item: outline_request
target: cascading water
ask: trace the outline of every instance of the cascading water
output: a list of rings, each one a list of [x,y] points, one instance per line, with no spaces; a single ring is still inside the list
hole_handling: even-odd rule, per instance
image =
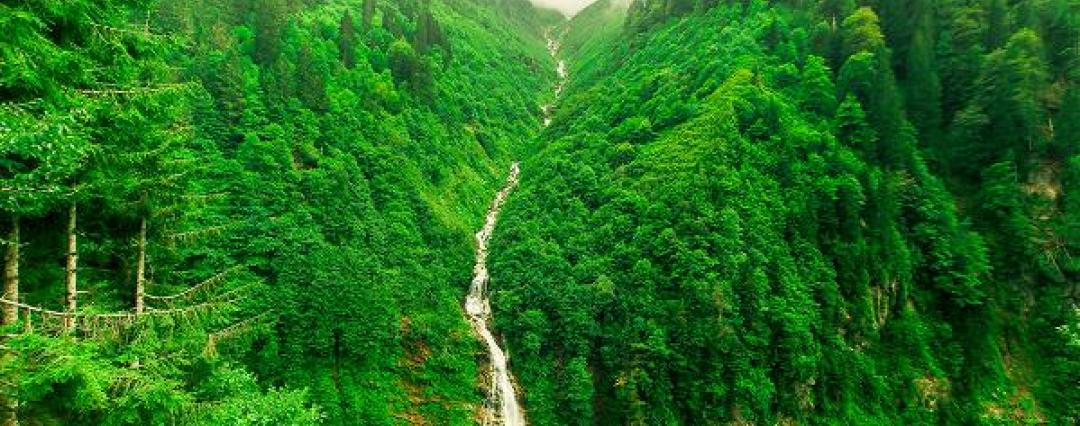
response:
[[[490,302],[487,296],[487,285],[490,279],[486,264],[489,240],[494,230],[498,214],[507,197],[517,184],[520,170],[518,162],[513,162],[505,186],[497,193],[486,216],[484,225],[476,234],[476,260],[469,292],[465,301],[465,306],[472,328],[486,344],[491,362],[489,401],[498,411],[485,413],[484,423],[517,426],[526,424],[522,409],[517,400],[513,378],[508,368],[506,354],[498,344],[488,325],[491,313]],[[557,99],[564,87],[567,73],[565,61],[558,59],[556,70],[558,80],[554,90]],[[551,29],[545,32],[549,53],[556,58],[560,46],[558,42],[551,38]],[[550,125],[552,104],[543,106],[543,126]]]
[[[545,38],[547,42],[547,46],[549,53],[557,62],[556,67],[557,81],[554,90],[554,94],[556,99],[560,96],[564,88],[567,76],[567,67],[565,61],[557,57],[561,46],[561,43],[551,35],[552,29],[545,30]],[[543,115],[543,124],[546,128],[552,122],[551,115],[553,104],[547,104],[542,107]]]
[[[499,346],[488,326],[490,315],[490,304],[486,296],[486,289],[489,279],[486,263],[488,243],[494,229],[498,214],[509,193],[518,183],[519,165],[516,161],[511,167],[510,174],[503,189],[497,193],[487,214],[484,226],[476,235],[476,259],[473,278],[465,304],[466,310],[473,328],[486,344],[490,356],[491,370],[491,382],[489,401],[497,405],[498,411],[494,419],[490,418],[485,419],[485,423],[500,423],[509,426],[526,424],[521,408],[517,400],[512,378],[507,366],[506,354]]]

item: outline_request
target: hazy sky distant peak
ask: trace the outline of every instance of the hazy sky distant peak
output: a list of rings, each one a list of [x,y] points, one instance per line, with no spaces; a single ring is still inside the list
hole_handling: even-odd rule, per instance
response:
[[[596,0],[530,0],[537,6],[549,8],[557,10],[564,14],[565,16],[570,17],[574,15]]]

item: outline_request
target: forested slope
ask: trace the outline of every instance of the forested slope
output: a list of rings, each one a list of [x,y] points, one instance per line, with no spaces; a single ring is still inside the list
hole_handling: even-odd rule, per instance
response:
[[[505,332],[530,421],[537,424],[708,424],[732,422],[876,424],[1076,422],[1080,405],[1077,324],[1077,178],[1080,174],[1080,134],[1075,130],[1080,14],[1076,1],[785,1],[645,1],[624,6],[601,0],[569,22],[566,45],[572,80],[551,126],[537,138],[516,195],[505,209],[492,244],[491,272],[496,326]]]
[[[17,0],[0,3],[0,243],[5,253],[0,338],[0,423],[11,424],[474,424],[482,414],[485,355],[461,308],[470,277],[475,232],[512,161],[520,158],[520,185],[506,198],[488,247],[493,346],[505,348],[527,421],[533,424],[1071,424],[1080,418],[1080,4],[1077,0],[600,0],[568,22],[523,0]],[[553,100],[556,65],[546,49],[545,34],[559,38],[558,59],[569,62],[569,81]],[[541,129],[549,105],[554,120]]]
[[[307,424],[321,419],[328,424],[470,423],[481,400],[478,371],[481,352],[459,306],[468,286],[472,230],[478,228],[490,196],[503,180],[513,152],[540,129],[540,106],[554,76],[539,28],[553,16],[535,11],[526,1],[385,1],[189,0],[162,2],[75,0],[25,0],[0,4],[0,184],[6,260],[5,299],[48,310],[5,309],[6,332],[34,331],[4,340],[2,400],[27,424]]]

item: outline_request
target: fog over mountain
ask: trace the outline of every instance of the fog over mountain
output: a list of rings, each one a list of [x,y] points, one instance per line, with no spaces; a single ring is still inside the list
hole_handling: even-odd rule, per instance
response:
[[[578,12],[594,2],[596,0],[532,0],[533,4],[542,7],[554,9],[559,11],[567,17],[571,17],[578,13]]]

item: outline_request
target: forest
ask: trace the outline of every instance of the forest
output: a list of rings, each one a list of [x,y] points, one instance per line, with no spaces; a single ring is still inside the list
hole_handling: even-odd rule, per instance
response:
[[[597,0],[571,16],[521,0],[10,0],[0,3],[0,247],[4,260],[0,320],[0,424],[17,425],[359,425],[1068,424],[1080,423],[1080,0]],[[508,404],[521,411],[521,421],[506,416]]]

